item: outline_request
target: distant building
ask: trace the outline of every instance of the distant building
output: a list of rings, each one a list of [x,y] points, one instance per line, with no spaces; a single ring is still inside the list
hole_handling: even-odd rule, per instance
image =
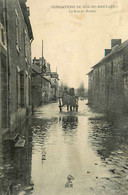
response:
[[[51,72],[51,99],[56,101],[58,99],[59,95],[59,74],[58,76],[57,72]]]
[[[43,77],[44,72],[41,61],[40,59],[42,58],[38,59],[34,58],[33,63],[31,69],[32,67],[32,105],[33,109],[39,106],[44,102],[48,102],[49,101],[47,93],[47,90],[48,92],[51,84],[51,81],[47,78],[44,76]]]
[[[111,42],[111,49],[109,49],[105,50],[105,56],[102,60],[92,67],[92,69],[88,74],[88,103],[93,107],[98,110],[102,112],[106,112],[119,113],[128,112],[128,40],[122,43],[121,44],[121,39],[112,39]]]
[[[49,63],[43,58],[43,59],[41,58],[37,59],[36,56],[33,60],[32,71],[32,96],[33,108],[37,107],[38,106],[42,103],[46,103],[51,101],[54,100],[54,101],[58,99],[58,88],[59,75],[55,72],[51,72],[51,68]]]
[[[44,73],[46,72],[46,59],[45,61],[44,57],[42,57],[37,59],[36,57],[34,57],[33,62],[33,64],[38,66],[38,68],[39,66],[43,74]]]
[[[50,95],[50,100],[56,101],[57,100],[59,95],[58,96],[59,92],[59,76],[57,72],[52,72],[50,66],[50,65],[48,62],[46,66],[46,71],[44,75],[47,77],[50,77],[51,85],[50,93],[49,97]]]

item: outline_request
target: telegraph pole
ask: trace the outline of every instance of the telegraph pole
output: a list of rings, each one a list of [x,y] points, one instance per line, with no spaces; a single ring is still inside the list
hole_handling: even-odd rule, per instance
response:
[[[43,39],[42,41],[42,67],[43,65]]]

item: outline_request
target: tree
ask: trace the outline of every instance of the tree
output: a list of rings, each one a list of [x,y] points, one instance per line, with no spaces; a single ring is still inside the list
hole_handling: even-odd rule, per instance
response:
[[[67,88],[69,91],[69,87],[66,85],[68,84],[66,84],[62,82],[61,81],[59,88],[59,95],[61,96],[64,90],[64,88]]]
[[[87,98],[87,89],[85,89],[84,84],[85,83],[81,82],[79,87],[77,89],[77,95],[84,98]]]

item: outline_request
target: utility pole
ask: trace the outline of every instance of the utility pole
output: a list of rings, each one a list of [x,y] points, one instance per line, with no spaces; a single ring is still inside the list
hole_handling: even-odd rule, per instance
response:
[[[43,58],[43,39],[42,42],[42,67],[43,65],[43,61],[44,63]]]

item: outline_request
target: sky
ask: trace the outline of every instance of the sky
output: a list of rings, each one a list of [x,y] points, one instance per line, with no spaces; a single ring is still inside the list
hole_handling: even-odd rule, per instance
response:
[[[92,66],[93,66],[104,57],[104,49],[111,48],[111,39],[122,39],[122,42],[128,39],[128,2],[125,0],[59,0],[28,0],[27,4],[30,8],[30,19],[32,27],[34,37],[34,41],[32,43],[32,58],[35,57],[39,58],[42,54],[42,41],[43,39],[44,52],[43,50],[44,57],[51,65],[51,71],[57,71],[59,75],[61,81],[65,83],[70,87],[79,87],[80,83],[83,82],[86,88],[88,85],[88,78],[86,74],[90,71]],[[54,6],[75,6],[75,8],[51,8]],[[98,5],[103,6],[113,5],[117,8],[97,8]],[[96,8],[82,8],[89,5],[90,6],[96,6]],[[91,11],[93,12],[85,12],[87,10]],[[81,6],[81,9],[76,7]],[[82,13],[79,11],[83,11]]]

